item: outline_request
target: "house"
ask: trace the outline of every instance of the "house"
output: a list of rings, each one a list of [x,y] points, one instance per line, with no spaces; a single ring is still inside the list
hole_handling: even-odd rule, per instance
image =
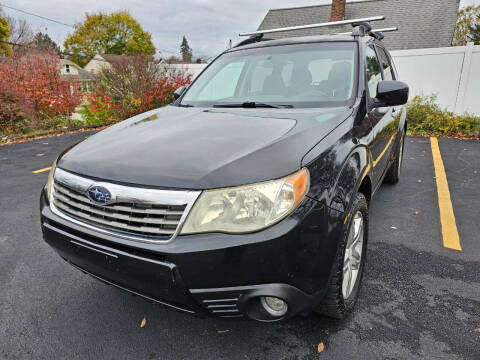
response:
[[[81,68],[81,67],[70,60],[66,59],[60,59],[60,71],[61,79],[65,79],[72,80],[79,83],[81,88],[85,90],[90,89],[91,84],[96,78],[90,73]]]
[[[126,55],[103,54],[97,54],[84,66],[84,70],[89,72],[93,74],[99,74],[103,69],[110,68],[114,63],[119,62],[129,57]]]
[[[381,15],[385,16],[386,20],[372,22],[373,28],[399,27],[399,32],[386,33],[383,41],[388,49],[393,50],[445,47],[451,46],[456,23],[460,0],[370,0],[358,1],[332,0],[332,4],[276,9],[270,9],[257,30],[263,30],[351,19],[362,18]],[[267,34],[264,36],[272,39],[298,36],[319,35],[350,31],[353,27],[350,25],[322,28],[315,28]]]

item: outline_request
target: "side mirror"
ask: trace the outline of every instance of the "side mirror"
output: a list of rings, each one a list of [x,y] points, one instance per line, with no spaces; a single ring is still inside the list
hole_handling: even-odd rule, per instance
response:
[[[409,91],[409,87],[406,83],[399,81],[390,80],[388,81],[380,81],[377,86],[377,95],[374,101],[373,107],[381,107],[403,105],[408,101]]]
[[[186,88],[186,86],[180,86],[180,87],[176,89],[173,95],[174,95],[174,99],[176,100],[185,92]]]

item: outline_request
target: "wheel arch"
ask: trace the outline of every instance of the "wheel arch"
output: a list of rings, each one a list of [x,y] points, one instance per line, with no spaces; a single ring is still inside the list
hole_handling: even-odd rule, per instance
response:
[[[347,213],[350,209],[355,195],[358,191],[362,192],[369,203],[372,196],[373,190],[371,172],[372,174],[371,156],[368,151],[367,147],[363,145],[355,147],[346,159],[333,188],[329,207],[343,213]]]

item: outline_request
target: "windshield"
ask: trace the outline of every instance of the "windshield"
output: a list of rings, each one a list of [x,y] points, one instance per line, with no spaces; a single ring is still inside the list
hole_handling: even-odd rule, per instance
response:
[[[251,105],[246,107],[264,106],[281,107],[321,107],[346,105],[353,97],[356,85],[356,42],[344,42],[330,43],[321,43],[274,46],[234,51],[223,54],[202,73],[189,88],[181,100],[181,105],[207,107],[220,106]]]

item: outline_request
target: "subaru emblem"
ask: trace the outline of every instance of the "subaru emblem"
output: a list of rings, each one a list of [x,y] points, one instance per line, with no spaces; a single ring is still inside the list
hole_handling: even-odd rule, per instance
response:
[[[88,196],[92,201],[96,203],[105,205],[111,202],[112,199],[112,195],[110,191],[106,188],[102,186],[92,185],[88,190]]]

